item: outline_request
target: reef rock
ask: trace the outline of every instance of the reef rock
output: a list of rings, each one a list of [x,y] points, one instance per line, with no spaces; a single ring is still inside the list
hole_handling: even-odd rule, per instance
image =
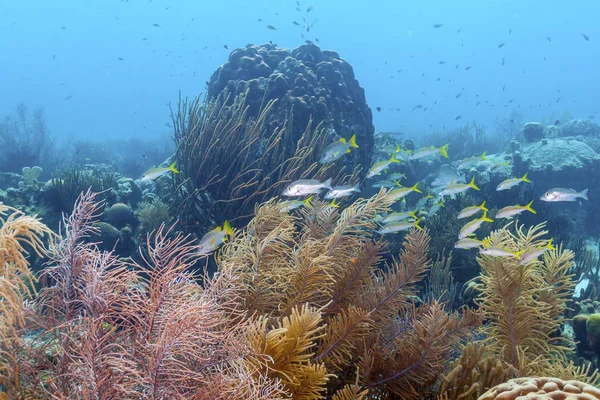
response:
[[[589,119],[578,119],[569,121],[563,124],[560,131],[560,136],[566,137],[571,136],[579,136],[596,137],[600,137],[600,126],[591,120]]]
[[[106,218],[108,222],[112,225],[117,228],[123,228],[124,226],[133,224],[137,222],[137,220],[132,209],[129,205],[122,203],[116,203],[109,208],[106,212]]]
[[[355,78],[352,67],[334,51],[322,50],[313,43],[303,45],[292,51],[269,44],[259,46],[249,45],[244,48],[234,50],[227,61],[214,72],[208,84],[208,96],[212,98],[226,90],[232,94],[229,99],[231,103],[236,95],[247,92],[247,101],[249,117],[257,117],[261,106],[271,99],[278,99],[267,122],[270,130],[282,125],[287,117],[293,118],[292,137],[295,142],[301,137],[310,118],[313,118],[313,128],[322,123],[330,129],[332,141],[342,138],[348,139],[355,133],[359,147],[348,156],[348,163],[352,170],[357,165],[370,165],[374,144],[374,130],[371,110],[366,103],[364,90]]]
[[[544,127],[541,123],[535,122],[529,122],[524,125],[523,129],[523,133],[524,137],[527,142],[533,142],[538,141],[542,139],[544,134]]]

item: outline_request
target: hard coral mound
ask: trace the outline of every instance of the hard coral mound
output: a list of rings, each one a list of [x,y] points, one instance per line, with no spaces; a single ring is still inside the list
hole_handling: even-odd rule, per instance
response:
[[[493,388],[478,398],[478,400],[583,400],[593,400],[600,399],[600,389],[588,384],[582,382],[570,380],[566,381],[557,378],[541,377],[534,377],[530,378],[522,378],[512,379]]]
[[[366,102],[364,90],[355,78],[352,66],[334,51],[322,50],[315,44],[307,43],[292,51],[269,44],[258,46],[249,45],[244,48],[234,50],[227,61],[214,72],[209,82],[208,89],[208,98],[214,98],[226,90],[233,95],[230,100],[236,95],[247,92],[248,113],[250,117],[258,117],[261,107],[270,100],[278,100],[266,125],[271,132],[283,124],[286,119],[293,119],[294,125],[291,135],[296,143],[301,136],[310,118],[314,119],[314,126],[325,121],[325,127],[335,130],[335,134],[330,135],[332,140],[341,137],[348,138],[355,134],[360,147],[350,155],[350,168],[360,165],[370,165],[374,145],[372,113]]]

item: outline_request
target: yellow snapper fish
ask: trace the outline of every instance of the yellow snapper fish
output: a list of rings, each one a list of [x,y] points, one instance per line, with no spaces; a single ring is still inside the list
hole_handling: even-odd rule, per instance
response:
[[[532,183],[531,182],[527,177],[528,173],[525,173],[523,177],[519,178],[511,178],[507,179],[499,184],[496,189],[496,191],[499,191],[511,189],[512,187],[516,186],[522,182]]]
[[[376,182],[371,185],[374,188],[389,188],[398,186],[402,186],[399,180],[398,181],[386,180],[381,180]]]
[[[232,228],[228,221],[225,221],[223,227],[218,227],[208,232],[201,238],[198,246],[198,250],[199,254],[205,255],[209,254],[219,247],[223,243],[227,240],[227,236],[231,235],[233,232]]]
[[[466,184],[458,183],[451,184],[445,188],[440,192],[440,196],[453,195],[459,194],[464,192],[470,188],[472,188],[476,190],[481,190],[475,185],[474,181],[475,177],[474,176],[470,182]]]
[[[420,230],[424,230],[418,223],[423,219],[421,218],[415,221],[399,221],[390,223],[382,226],[378,233],[383,234],[390,233],[394,233],[410,229],[414,227]]]
[[[485,212],[481,218],[475,219],[470,221],[462,227],[459,233],[459,239],[463,239],[466,238],[472,234],[480,227],[483,222],[493,222],[493,220],[487,217],[487,212]]]
[[[518,205],[510,206],[505,207],[501,209],[496,213],[495,218],[510,218],[514,216],[519,214],[524,211],[528,211],[536,215],[536,211],[531,208],[532,203],[533,205],[533,200],[525,206]]]
[[[402,187],[395,189],[391,190],[387,195],[391,196],[394,201],[397,201],[401,199],[405,196],[413,192],[422,193],[417,187],[418,185],[418,181],[417,183],[411,187]]]
[[[416,214],[417,210],[412,210],[414,211],[404,212],[394,212],[387,215],[382,221],[385,225],[386,224],[394,222],[398,222],[410,219],[416,220],[417,219],[417,215]]]
[[[285,213],[291,211],[300,207],[304,206],[308,208],[313,208],[311,202],[314,196],[311,196],[303,200],[290,200],[284,201],[279,203],[280,207],[280,211],[281,213]]]
[[[519,259],[522,253],[523,255],[523,250],[519,251],[514,251],[505,248],[497,247],[491,246],[493,247],[484,247],[480,249],[480,254],[482,254],[494,257],[514,257]]]
[[[346,185],[333,187],[330,191],[325,194],[324,199],[335,199],[350,196],[356,193],[360,193],[360,189],[359,184],[352,186]]]
[[[433,146],[421,148],[414,151],[408,158],[412,161],[428,157],[437,156],[435,155],[441,154],[443,157],[448,158],[448,154],[447,151],[449,144],[447,144],[439,148],[436,148]]]
[[[576,192],[575,190],[567,188],[555,188],[546,192],[540,199],[541,200],[547,202],[568,202],[575,201],[579,198],[583,199],[587,201],[588,199],[588,189],[586,189],[581,192]]]
[[[282,195],[290,197],[295,196],[302,196],[319,193],[323,189],[327,189],[332,190],[331,181],[332,181],[331,177],[324,182],[314,179],[303,179],[297,180],[293,182],[283,191]]]
[[[458,214],[457,219],[461,219],[465,218],[470,217],[481,211],[487,212],[488,210],[485,206],[486,201],[483,201],[480,205],[467,207],[460,211],[459,216]]]
[[[374,163],[373,165],[368,172],[366,177],[371,178],[379,174],[386,169],[393,163],[398,163],[401,161],[397,159],[396,160],[395,154],[396,153],[392,154],[389,160],[385,160]]]
[[[431,208],[427,211],[427,215],[428,217],[432,217],[434,215],[439,211],[441,207],[445,207],[445,203],[443,198],[440,198],[435,204],[431,206]]]
[[[422,198],[418,200],[417,204],[415,205],[415,209],[418,210],[422,209],[425,207],[429,200],[434,198],[433,194],[432,196],[430,191],[428,194]]]
[[[484,153],[479,156],[475,156],[468,158],[462,160],[458,162],[457,167],[459,169],[465,169],[469,168],[478,162],[482,160],[489,160],[486,156],[486,152],[482,152]]]
[[[348,142],[343,138],[329,145],[324,149],[323,154],[319,162],[322,164],[332,162],[340,158],[345,154],[350,153],[351,148],[357,148],[359,147],[356,142],[356,135],[353,135]]]
[[[147,181],[154,180],[170,172],[179,173],[180,171],[175,168],[176,162],[174,162],[169,166],[167,167],[151,168],[145,172],[142,176],[140,180],[143,181]]]
[[[455,245],[454,247],[460,249],[469,249],[488,246],[491,239],[487,239],[482,241],[474,238],[470,238],[466,238],[460,239]]]
[[[546,251],[549,250],[557,250],[552,244],[552,237],[548,243],[544,246],[539,247],[532,250],[528,251],[521,255],[520,261],[519,265],[524,265],[536,259]]]
[[[387,179],[393,181],[399,181],[403,179],[406,179],[406,174],[404,173],[392,173],[387,176]]]

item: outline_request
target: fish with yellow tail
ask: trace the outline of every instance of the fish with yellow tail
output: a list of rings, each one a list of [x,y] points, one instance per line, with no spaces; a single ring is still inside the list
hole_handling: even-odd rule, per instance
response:
[[[416,228],[420,230],[424,230],[418,223],[423,219],[421,218],[415,221],[402,221],[392,222],[382,226],[378,231],[379,234],[394,233],[404,231],[412,228]]]
[[[491,239],[487,239],[482,241],[474,238],[467,238],[469,237],[461,239],[453,246],[458,249],[469,249],[483,247],[488,246]]]
[[[414,151],[408,158],[409,160],[413,161],[434,156],[440,155],[448,159],[448,155],[447,151],[449,144],[447,144],[439,148],[436,148],[433,146],[421,148]]]
[[[546,192],[546,193],[539,199],[546,202],[573,202],[578,200],[576,199],[581,199],[588,200],[588,189],[578,192],[572,189],[568,188],[555,188]]]
[[[459,239],[463,239],[468,237],[472,234],[485,222],[493,222],[493,220],[487,217],[487,212],[484,212],[483,216],[480,218],[472,220],[467,223],[463,226],[459,232]]]
[[[290,200],[284,201],[279,203],[280,207],[280,213],[286,213],[293,210],[301,207],[304,206],[308,208],[313,208],[311,202],[314,196],[311,196],[303,200]]]
[[[541,255],[545,252],[549,250],[557,250],[552,244],[552,237],[545,246],[538,247],[534,249],[530,250],[526,252],[521,255],[519,264],[524,265],[537,259]]]
[[[486,201],[484,201],[479,205],[467,207],[462,210],[461,211],[457,217],[457,219],[461,219],[470,217],[481,211],[487,212],[488,210],[485,206]]]
[[[528,211],[536,215],[536,211],[532,209],[533,200],[525,206],[518,205],[508,206],[501,209],[496,213],[495,218],[510,218],[523,212]]]
[[[385,224],[403,221],[411,219],[414,220],[418,219],[416,214],[417,210],[412,210],[414,211],[402,212],[393,212],[384,217],[382,221]]]
[[[513,257],[519,259],[523,253],[523,250],[519,251],[513,251],[509,249],[493,246],[488,247],[484,246],[484,247],[480,249],[480,254],[487,255],[493,257]]]
[[[359,148],[356,142],[356,135],[354,135],[347,141],[343,138],[327,146],[324,150],[319,162],[322,164],[329,163],[335,161],[343,156],[343,155],[351,152],[351,148]]]
[[[385,170],[393,163],[399,163],[400,161],[395,157],[395,153],[391,155],[390,159],[381,161],[374,163],[372,167],[369,170],[366,177],[371,178],[380,174]]]
[[[501,191],[510,189],[518,185],[522,182],[531,183],[531,182],[532,181],[527,178],[528,173],[525,173],[523,177],[519,178],[511,178],[507,179],[499,184],[496,189],[496,191]]]
[[[407,195],[413,192],[422,193],[418,188],[418,181],[417,183],[411,187],[402,187],[394,189],[388,192],[388,196],[389,196],[395,201],[397,201],[401,199]]]
[[[460,169],[467,169],[476,164],[477,162],[482,161],[489,160],[486,156],[486,152],[484,152],[479,156],[475,156],[468,158],[462,160],[458,162],[457,168]]]
[[[462,193],[471,188],[477,190],[481,190],[475,185],[474,176],[470,182],[465,184],[457,183],[451,184],[442,190],[439,194],[441,196],[445,196],[450,195],[450,196]]]
[[[232,228],[228,221],[225,221],[223,227],[218,227],[206,233],[200,240],[198,247],[198,253],[202,255],[207,255],[214,251],[222,244],[226,241],[228,236],[230,236],[233,232]]]
[[[175,173],[181,172],[175,168],[176,162],[174,162],[169,166],[167,167],[151,168],[145,172],[142,176],[140,180],[143,181],[149,181],[154,180],[170,172]]]

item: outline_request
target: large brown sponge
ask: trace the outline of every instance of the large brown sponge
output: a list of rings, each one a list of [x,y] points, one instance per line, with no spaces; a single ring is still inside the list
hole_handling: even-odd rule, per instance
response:
[[[569,380],[565,381],[557,378],[539,377],[529,377],[527,378],[517,378],[498,385],[492,388],[478,398],[478,400],[591,400],[600,399],[600,389],[588,384],[578,381]]]

